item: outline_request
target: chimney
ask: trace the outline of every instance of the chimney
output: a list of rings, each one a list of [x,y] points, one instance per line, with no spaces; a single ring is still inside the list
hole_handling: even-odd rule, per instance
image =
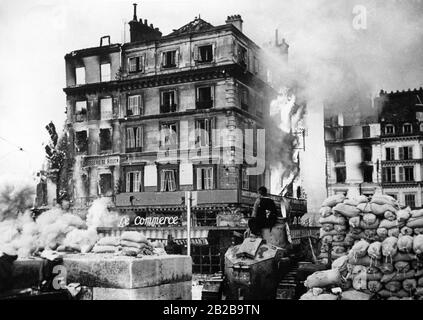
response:
[[[243,21],[240,15],[232,15],[227,17],[226,24],[231,24],[233,25],[242,32],[242,29]]]
[[[133,15],[133,21],[137,21],[137,4],[135,3],[133,3],[134,10]]]

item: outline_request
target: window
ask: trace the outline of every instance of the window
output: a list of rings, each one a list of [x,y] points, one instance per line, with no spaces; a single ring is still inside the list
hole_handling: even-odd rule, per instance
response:
[[[362,132],[363,138],[370,138],[370,126],[363,126],[362,128]]]
[[[395,127],[392,125],[386,125],[385,128],[385,134],[394,134],[395,132]]]
[[[371,162],[372,160],[372,148],[370,147],[363,147],[362,152],[363,150],[363,161],[366,162]]]
[[[178,135],[177,124],[178,123],[175,122],[171,123],[164,123],[160,125],[160,147],[167,149],[177,149],[178,147]]]
[[[394,182],[396,181],[395,168],[396,167],[386,167],[384,168],[383,169],[383,182]]]
[[[130,172],[126,172],[126,192],[130,193],[135,192],[142,192],[142,171],[128,171]]]
[[[75,121],[78,122],[86,121],[87,113],[87,101],[76,101],[75,108]]]
[[[140,125],[139,127],[134,127],[126,128],[126,152],[133,152],[142,151],[143,143],[143,129]]]
[[[127,112],[127,116],[134,116],[141,115],[143,112],[142,100],[142,96],[140,95],[130,95],[129,97],[128,95]]]
[[[213,119],[207,119],[199,119],[195,121],[196,139],[195,141],[196,147],[202,147],[211,145]]]
[[[245,190],[249,190],[249,176],[247,174],[247,170],[248,169],[244,168],[242,170],[242,189]]]
[[[406,166],[408,167],[399,167],[399,181],[402,182],[410,182],[414,181],[414,167],[410,166]]]
[[[197,109],[208,109],[213,107],[213,99],[214,101],[213,94],[213,87],[209,86],[205,87],[201,87],[197,88],[197,98],[196,105]]]
[[[406,124],[404,124],[403,127],[403,132],[404,134],[408,134],[412,133],[413,129],[412,130],[412,125],[408,123]]]
[[[161,113],[165,113],[176,112],[177,105],[176,102],[176,91],[174,90],[171,90],[167,91],[163,91],[161,94]]]
[[[399,150],[399,159],[402,160],[412,160],[413,158],[413,147],[411,146],[407,146],[405,147],[400,147]]]
[[[395,149],[393,148],[385,148],[386,154],[386,160],[389,161],[395,160]]]
[[[258,58],[254,56],[254,73],[257,74],[260,72],[260,64],[258,59],[256,59]]]
[[[162,67],[165,68],[172,68],[176,67],[177,63],[176,58],[177,60],[177,51],[175,50],[171,51],[163,52],[162,55]]]
[[[415,208],[416,207],[415,200],[415,194],[405,194],[405,205],[411,208]]]
[[[213,167],[198,167],[200,168],[196,168],[196,172],[197,190],[210,190],[214,188]]]
[[[345,161],[344,151],[341,149],[337,149],[335,152],[335,162],[338,163],[344,163]]]
[[[176,169],[161,169],[160,172],[160,191],[163,192],[172,192],[177,190],[177,180],[178,170]]]
[[[129,71],[131,73],[140,72],[144,72],[145,66],[145,57],[144,55],[142,56],[132,57],[128,59]]]
[[[263,115],[263,111],[264,107],[263,105],[264,103],[262,98],[261,97],[257,95],[255,100],[256,110],[256,114],[258,117],[262,117]]]
[[[113,194],[112,175],[110,174],[100,174],[100,179],[99,184],[100,190],[100,194],[106,196],[110,196]]]
[[[336,168],[336,182],[339,183],[345,183],[346,179],[346,168],[344,167],[342,168]]]
[[[243,87],[241,87],[240,90],[240,99],[241,109],[248,111],[249,106],[249,92],[247,88]]]
[[[423,121],[423,112],[416,112],[416,119],[419,121]]]
[[[101,82],[111,81],[111,67],[110,63],[104,63],[106,64],[101,64],[100,73],[101,71]]]
[[[80,131],[75,133],[75,141],[76,151],[82,153],[84,153],[88,151],[88,142],[87,131]]]
[[[77,85],[82,85],[86,83],[85,74],[85,67],[77,67],[79,68],[75,68],[76,84]]]
[[[112,148],[111,129],[100,129],[100,150],[103,151],[108,151],[112,149]]]
[[[363,169],[363,181],[367,183],[372,183],[373,181],[373,166],[365,166]]]
[[[238,59],[238,63],[244,66],[247,66],[247,57],[248,59],[247,53],[247,49],[240,45],[238,45],[238,53],[237,51]]]
[[[204,45],[206,46],[202,46],[198,47],[198,56],[196,60],[201,63],[203,63],[212,62],[214,58],[213,57],[213,45]]]
[[[112,98],[102,98],[104,99],[100,99],[100,110],[101,118],[102,120],[106,120],[111,119],[113,114],[112,109]]]

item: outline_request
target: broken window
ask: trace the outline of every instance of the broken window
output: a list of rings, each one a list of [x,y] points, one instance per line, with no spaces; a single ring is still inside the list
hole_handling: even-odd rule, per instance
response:
[[[130,95],[132,96],[128,96],[127,111],[127,116],[135,116],[143,114],[142,99],[141,95]]]
[[[196,106],[197,104],[197,109],[208,109],[213,107],[213,99],[214,101],[213,94],[213,87],[209,86],[205,87],[201,87],[197,88],[197,101]]]
[[[336,182],[339,183],[345,183],[346,179],[346,168],[344,167],[340,168],[336,168]]]
[[[171,123],[164,123],[160,125],[160,146],[165,149],[177,149],[178,147],[178,134],[177,125],[176,121]]]
[[[172,192],[177,190],[177,180],[178,170],[176,169],[161,169],[160,172],[160,191],[163,192]]]
[[[76,151],[80,153],[84,153],[88,151],[88,140],[87,131],[80,131],[75,133],[75,141]]]
[[[143,72],[145,67],[145,57],[143,54],[142,56],[132,57],[128,59],[129,71],[131,73],[139,72]]]
[[[213,189],[214,185],[213,172],[213,167],[201,167],[196,169],[197,190],[209,190]]]
[[[414,167],[410,166],[406,166],[408,167],[399,167],[399,181],[402,182],[410,182],[414,181]]]
[[[82,85],[86,83],[85,74],[85,67],[77,67],[76,69],[75,67],[76,84],[77,85]]]
[[[130,193],[135,192],[142,192],[142,171],[130,171],[126,173],[126,192]]]
[[[109,63],[103,63],[100,68],[101,78],[101,82],[111,81],[111,64]]]
[[[363,181],[367,183],[372,183],[373,181],[373,166],[365,166],[363,169]]]
[[[110,174],[100,174],[100,179],[99,183],[100,189],[100,194],[104,196],[112,196],[113,194],[113,190],[112,175]]]
[[[383,168],[383,182],[395,182],[396,180],[395,167],[387,167]]]
[[[163,91],[161,94],[161,113],[165,113],[176,112],[177,105],[176,102],[176,91],[174,90],[171,90],[167,91]]]
[[[100,106],[101,120],[105,120],[112,119],[113,112],[112,109],[112,98],[102,98],[104,99],[100,99]]]
[[[386,154],[386,160],[389,161],[395,160],[395,149],[393,148],[385,148]]]
[[[78,122],[82,122],[87,120],[87,101],[76,101],[75,106],[75,121]]]
[[[170,51],[164,52],[162,54],[162,67],[165,68],[171,68],[176,67],[177,63],[176,64],[177,52],[176,50],[172,50],[174,51]]]
[[[198,62],[204,63],[213,61],[213,46],[211,45],[207,45],[203,46],[200,46],[198,49]]]
[[[111,129],[100,129],[100,150],[103,151],[108,151],[112,149],[112,144]]]
[[[404,147],[400,147],[399,150],[399,159],[402,160],[412,160],[413,158],[413,147],[411,146],[406,146]]]
[[[416,201],[415,201],[416,199],[415,194],[405,194],[405,205],[411,208],[415,208],[416,206]]]
[[[408,123],[406,124],[404,124],[403,127],[403,133],[405,134],[409,134],[413,132],[412,125]]]
[[[126,128],[126,152],[138,152],[142,151],[143,143],[143,129],[140,125],[139,127],[132,127]]]
[[[370,138],[370,126],[363,126],[362,129],[362,134],[363,138]]]
[[[212,133],[212,125],[213,119],[209,119],[207,118],[205,119],[199,119],[195,121],[196,137],[196,147],[202,147],[211,145]]]

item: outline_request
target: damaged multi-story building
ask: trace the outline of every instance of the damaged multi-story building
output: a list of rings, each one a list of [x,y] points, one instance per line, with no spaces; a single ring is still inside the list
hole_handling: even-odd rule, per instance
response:
[[[97,197],[110,197],[119,212],[131,212],[141,217],[160,216],[178,216],[180,223],[176,226],[169,227],[144,228],[147,237],[163,240],[170,234],[176,239],[186,239],[184,223],[186,209],[183,199],[186,191],[196,191],[193,207],[193,236],[195,245],[192,252],[195,271],[212,272],[220,269],[219,253],[229,245],[234,232],[243,232],[255,198],[257,188],[262,185],[269,187],[270,175],[269,165],[264,158],[263,144],[258,143],[260,129],[264,129],[270,103],[277,93],[268,81],[271,71],[262,49],[242,32],[243,21],[240,15],[229,16],[224,25],[214,26],[199,17],[166,36],[146,20],[138,19],[135,6],[130,28],[130,41],[122,44],[112,44],[108,36],[101,38],[101,46],[74,51],[66,55],[66,79],[67,119],[69,136],[73,142],[74,170],[73,208],[86,207]],[[287,46],[277,42],[281,58],[287,55]],[[260,167],[261,162],[264,167],[251,175],[248,168]],[[251,134],[246,134],[246,129],[251,129]]]

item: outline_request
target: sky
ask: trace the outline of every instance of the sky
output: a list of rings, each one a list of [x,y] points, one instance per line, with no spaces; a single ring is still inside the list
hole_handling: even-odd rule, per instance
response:
[[[332,97],[341,110],[345,101],[358,92],[375,95],[380,89],[399,90],[423,86],[423,51],[422,0],[364,0],[360,1],[346,0],[235,0],[196,1],[192,0],[144,0],[138,1],[138,16],[159,27],[163,34],[167,34],[187,23],[200,14],[201,18],[215,25],[224,24],[227,15],[240,14],[244,21],[244,33],[260,45],[273,41],[276,27],[290,45],[290,67],[286,74],[287,84],[295,84],[302,88],[304,97],[322,99]],[[100,36],[110,35],[112,43],[122,43],[125,23],[132,18],[132,1],[116,0],[0,0],[0,164],[0,181],[9,180],[20,183],[33,181],[34,173],[41,168],[44,158],[44,144],[49,141],[45,126],[52,120],[59,129],[63,128],[65,117],[65,97],[63,90],[65,83],[65,70],[64,55],[70,51],[99,45]],[[366,27],[358,30],[353,27],[354,9],[360,3],[366,10]]]

